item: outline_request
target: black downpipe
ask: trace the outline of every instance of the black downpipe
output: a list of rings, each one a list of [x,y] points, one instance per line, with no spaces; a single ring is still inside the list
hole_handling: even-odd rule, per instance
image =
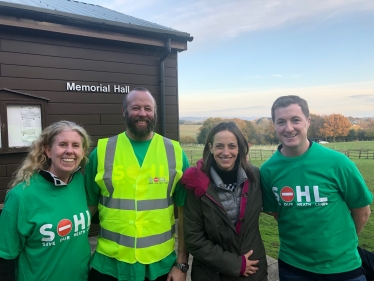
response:
[[[166,51],[162,56],[160,59],[160,78],[159,82],[160,88],[160,101],[159,112],[158,114],[160,122],[161,130],[161,136],[165,136],[166,132],[165,113],[165,75],[164,70],[165,66],[164,64],[165,60],[171,52],[171,39],[169,38],[168,37],[167,42]]]

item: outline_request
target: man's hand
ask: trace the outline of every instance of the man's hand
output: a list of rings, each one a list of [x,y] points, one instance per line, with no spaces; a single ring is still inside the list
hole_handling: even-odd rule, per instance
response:
[[[186,281],[186,279],[187,273],[184,273],[179,269],[175,266],[174,265],[169,273],[166,281]]]

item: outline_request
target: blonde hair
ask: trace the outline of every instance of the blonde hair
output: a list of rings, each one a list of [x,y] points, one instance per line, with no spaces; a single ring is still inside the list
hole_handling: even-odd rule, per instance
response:
[[[87,157],[91,142],[89,136],[83,127],[80,126],[73,122],[62,120],[54,123],[44,129],[39,137],[33,142],[25,159],[21,165],[15,173],[14,179],[11,181],[10,186],[11,188],[21,182],[25,181],[26,185],[28,185],[30,181],[31,176],[37,171],[42,170],[47,170],[51,164],[51,160],[47,156],[45,150],[46,145],[50,147],[52,146],[57,135],[64,131],[76,131],[82,138],[82,145],[84,156],[80,164],[83,168],[88,161]]]

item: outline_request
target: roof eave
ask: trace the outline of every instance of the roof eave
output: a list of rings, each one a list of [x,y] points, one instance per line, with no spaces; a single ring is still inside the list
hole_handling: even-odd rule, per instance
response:
[[[161,29],[136,25],[132,24],[113,21],[98,18],[90,17],[68,13],[59,11],[46,9],[24,5],[11,3],[0,1],[0,7],[12,8],[16,10],[41,13],[46,15],[57,16],[72,20],[76,20],[80,21],[97,26],[99,25],[107,27],[123,28],[129,30],[135,31],[139,31],[156,35],[170,36],[174,37],[191,42],[194,39],[187,33],[173,30]]]

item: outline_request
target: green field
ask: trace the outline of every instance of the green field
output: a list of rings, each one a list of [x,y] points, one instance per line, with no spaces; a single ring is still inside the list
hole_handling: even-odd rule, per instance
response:
[[[353,142],[340,142],[324,144],[324,146],[337,150],[374,150],[374,141],[355,141]]]
[[[260,219],[260,229],[265,246],[268,255],[274,258],[277,258],[279,245],[277,222],[270,216],[266,214],[261,214]],[[356,164],[363,176],[370,190],[374,195],[374,159],[352,159]],[[374,251],[374,202],[371,206],[372,215],[359,237],[359,241],[360,245],[372,252]],[[366,142],[336,143],[326,144],[326,146],[336,149],[341,150],[349,149],[353,150],[358,149],[374,149],[374,141]],[[195,146],[182,146],[191,164],[194,165],[198,159],[202,157],[203,146],[193,145]],[[264,161],[256,160],[251,162],[256,166],[260,167]]]
[[[203,125],[189,125],[181,124],[179,125],[180,131],[180,136],[187,136],[194,137],[196,138],[198,131],[199,133],[199,128]]]

